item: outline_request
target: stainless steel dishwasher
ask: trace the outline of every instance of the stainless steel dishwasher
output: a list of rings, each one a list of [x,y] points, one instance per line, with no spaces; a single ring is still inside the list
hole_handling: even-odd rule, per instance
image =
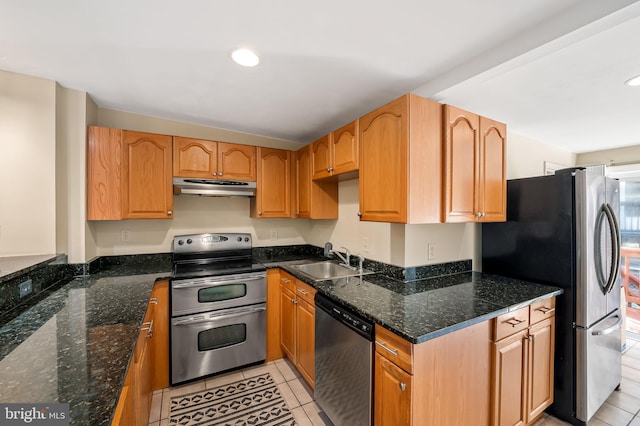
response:
[[[315,299],[316,310],[315,319],[315,401],[336,426],[368,426],[372,424],[372,392],[373,340],[374,330],[373,323],[352,312],[320,294],[316,294]]]

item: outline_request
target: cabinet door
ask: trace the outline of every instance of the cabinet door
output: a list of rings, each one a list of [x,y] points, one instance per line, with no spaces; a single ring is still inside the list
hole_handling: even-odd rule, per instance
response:
[[[309,145],[297,151],[296,152],[295,179],[296,179],[295,216],[298,218],[311,218],[311,147]]]
[[[219,179],[246,181],[256,181],[256,146],[243,145],[219,142],[218,145],[218,175]]]
[[[480,116],[480,147],[482,163],[480,169],[479,191],[480,195],[478,209],[482,214],[480,221],[485,222],[491,222],[506,221],[506,158],[505,154],[506,144],[506,125]]]
[[[153,365],[152,369],[154,378],[153,390],[162,389],[169,387],[169,301],[168,280],[162,280],[155,283],[153,288],[150,301],[150,306],[153,310],[152,318],[153,322],[153,332],[151,340],[153,343]]]
[[[179,177],[187,177],[213,179],[217,177],[217,142],[213,141],[195,139],[180,137],[173,137],[173,175]]]
[[[402,426],[411,424],[412,406],[412,376],[376,352],[375,357],[374,409],[374,424],[377,426]]]
[[[493,426],[504,426],[523,425],[526,421],[527,359],[527,347],[526,343],[527,329],[513,335],[493,343],[493,376],[492,395],[493,399],[492,422]]]
[[[357,121],[354,121],[333,132],[330,139],[333,157],[332,174],[337,175],[344,173],[358,170],[359,166],[359,150]]]
[[[296,359],[296,324],[295,299],[294,294],[287,289],[281,284],[280,287],[281,294],[280,303],[280,313],[281,335],[280,333],[281,348],[288,358],[294,363]]]
[[[530,422],[540,415],[548,406],[552,404],[554,395],[554,371],[555,319],[556,318],[552,317],[533,325],[529,328],[529,369],[528,374],[529,380],[527,406],[527,421]]]
[[[280,316],[281,291],[280,290],[280,269],[267,269],[267,300],[266,304],[267,310],[267,351],[266,360],[267,362],[282,358],[283,357],[280,340],[281,329]]]
[[[477,220],[478,208],[478,190],[476,184],[479,180],[479,160],[478,156],[479,130],[479,116],[469,112],[447,105],[445,109],[445,161],[444,168],[445,188],[444,218],[445,222],[473,222]]]
[[[298,296],[296,308],[297,332],[297,345],[296,350],[297,362],[296,364],[301,374],[313,389],[314,383],[314,365],[315,357],[314,353],[315,347],[315,307]]]
[[[332,165],[330,139],[330,135],[326,135],[311,144],[311,152],[313,172],[313,179],[318,179],[328,177],[332,175]]]
[[[91,126],[88,128],[87,155],[87,220],[118,220],[122,218],[122,184],[121,180],[122,160],[122,130]]]
[[[361,220],[407,223],[407,180],[408,158],[407,148],[408,138],[408,97],[403,97],[375,110],[359,119],[360,163],[359,181],[360,211]]]
[[[172,175],[172,136],[124,131],[123,138],[123,172],[122,176],[123,190],[123,218],[127,219],[146,218],[172,218],[173,210]]]
[[[291,211],[290,179],[291,175],[291,152],[286,150],[258,147],[258,170],[256,196],[251,198],[251,211],[252,217],[264,218],[283,217],[291,217]]]
[[[135,361],[133,366],[134,370],[134,397],[136,425],[147,425],[149,420],[153,387],[153,372],[152,368],[153,360],[153,351],[149,343],[149,339],[147,331],[141,331],[135,348],[136,356]]]

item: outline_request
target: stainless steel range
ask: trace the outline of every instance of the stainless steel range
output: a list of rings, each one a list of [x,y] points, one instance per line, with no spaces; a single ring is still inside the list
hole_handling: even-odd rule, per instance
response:
[[[251,235],[243,233],[209,233],[175,236],[173,243],[173,268],[171,286],[171,384],[180,383],[222,371],[265,360],[266,356],[266,267],[253,261],[251,253],[252,245]]]

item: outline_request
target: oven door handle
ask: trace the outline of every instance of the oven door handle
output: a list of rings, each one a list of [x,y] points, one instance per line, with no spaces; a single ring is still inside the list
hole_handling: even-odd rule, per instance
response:
[[[254,313],[266,310],[266,307],[256,307],[258,308],[253,308],[233,313],[216,315],[208,318],[200,317],[191,318],[183,320],[173,322],[173,325],[177,326],[188,325],[225,320],[231,318],[243,316]]]
[[[251,276],[239,276],[231,277],[224,279],[220,279],[210,280],[212,279],[194,281],[178,284],[172,283],[172,289],[181,289],[203,287],[214,287],[214,286],[227,284],[230,282],[235,282],[240,283],[246,281],[252,281],[262,279],[266,277],[265,275],[255,275]]]

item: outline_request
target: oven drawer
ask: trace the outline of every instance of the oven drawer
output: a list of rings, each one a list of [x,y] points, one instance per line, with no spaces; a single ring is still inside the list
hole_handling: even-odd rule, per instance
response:
[[[247,274],[184,280],[173,280],[171,284],[171,309],[173,317],[260,303],[266,302],[266,271],[261,273]]]
[[[266,303],[256,305],[180,317],[171,319],[171,372],[172,384],[179,383],[251,363],[266,360]]]

